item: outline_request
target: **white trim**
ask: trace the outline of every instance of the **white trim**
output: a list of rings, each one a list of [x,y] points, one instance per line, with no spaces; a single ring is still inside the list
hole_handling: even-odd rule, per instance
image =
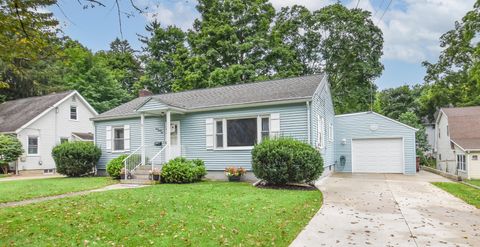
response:
[[[377,116],[381,117],[390,121],[398,124],[413,130],[416,131],[418,131],[419,130],[415,128],[405,124],[398,121],[385,116],[378,113],[371,111],[367,111],[369,112],[363,112],[353,113],[347,114],[335,115],[336,119],[338,117],[346,117],[358,115],[367,114],[373,114]]]
[[[111,129],[112,138],[111,139],[112,145],[111,152],[114,153],[119,153],[126,152],[129,150],[125,149],[125,138],[126,140],[125,131],[125,126],[112,126]],[[123,149],[116,150],[115,147],[115,130],[117,129],[122,129],[124,131],[123,144]]]
[[[54,109],[64,102],[72,96],[75,95],[79,96],[79,97],[87,107],[94,115],[98,115],[98,114],[92,106],[76,91],[73,91],[73,92],[69,94],[59,101],[52,106],[48,108],[44,111],[35,117],[19,128],[15,130],[16,135],[17,134],[21,131],[26,128],[30,125],[35,122],[42,117],[47,114],[50,110]]]
[[[312,145],[311,140],[311,129],[312,125],[311,118],[311,111],[310,102],[307,101],[306,103],[307,111],[307,140],[309,145]]]
[[[350,157],[351,155],[351,172],[353,173],[355,172],[354,167],[354,154],[353,141],[356,140],[361,140],[380,139],[401,139],[402,141],[402,174],[406,174],[405,154],[405,141],[403,136],[389,136],[383,137],[368,137],[354,138],[350,139],[350,144],[351,152]],[[371,173],[385,173],[380,171],[378,172],[368,172]]]
[[[172,153],[171,136],[171,132],[170,135],[170,140],[168,140],[169,142],[170,156],[168,157],[172,158],[181,157],[182,155],[181,137],[181,134],[180,129],[181,129],[180,125],[180,121],[171,121],[169,127],[170,129],[172,124],[176,124],[177,126],[176,132],[177,134],[177,145],[179,149],[179,155],[175,157],[173,157]]]

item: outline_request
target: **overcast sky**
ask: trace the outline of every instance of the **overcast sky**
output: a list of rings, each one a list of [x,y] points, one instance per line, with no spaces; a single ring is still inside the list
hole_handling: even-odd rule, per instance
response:
[[[473,8],[474,0],[343,0],[342,3],[349,8],[359,7],[372,12],[374,22],[382,29],[384,36],[384,54],[382,58],[385,69],[382,75],[375,83],[382,89],[407,84],[421,83],[425,74],[421,62],[425,60],[435,62],[440,52],[439,39],[442,34],[454,27],[454,22],[461,19],[465,13]],[[79,41],[94,51],[108,49],[110,41],[120,36],[117,14],[112,1],[105,7],[99,7],[83,10],[76,0],[59,0],[59,7],[50,8],[61,22],[65,34]],[[138,40],[138,35],[146,34],[144,26],[155,18],[165,25],[176,25],[185,30],[191,27],[193,20],[199,16],[195,8],[196,0],[133,0],[140,6],[148,6],[148,14],[136,14],[128,19],[124,14],[122,19],[123,37],[129,41],[135,49],[140,49],[141,44]],[[270,0],[275,8],[296,4],[303,5],[311,10],[315,10],[329,4],[335,3],[335,0]],[[128,0],[123,0],[121,9],[126,12],[133,12]]]

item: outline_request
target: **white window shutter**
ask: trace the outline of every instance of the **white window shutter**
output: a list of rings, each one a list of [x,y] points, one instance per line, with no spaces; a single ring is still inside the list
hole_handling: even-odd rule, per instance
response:
[[[214,124],[213,126],[214,121],[213,118],[207,118],[206,121],[206,149],[213,149],[214,145]]]
[[[106,146],[105,144],[107,152],[110,152],[112,148],[112,127],[110,126],[106,126]]]
[[[272,113],[270,116],[270,137],[276,137],[280,136],[280,114],[278,113]]]
[[[124,125],[124,150],[129,151],[130,149],[130,126],[128,125]]]

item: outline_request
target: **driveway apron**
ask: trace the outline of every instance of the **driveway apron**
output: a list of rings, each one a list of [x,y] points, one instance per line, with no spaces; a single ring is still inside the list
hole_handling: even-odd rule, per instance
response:
[[[434,186],[429,182],[450,182],[442,177],[423,171],[416,175],[410,176],[395,174],[345,174],[337,173],[323,180],[317,185],[324,195],[324,203],[321,209],[290,246],[301,246],[480,246],[480,210],[470,205]]]

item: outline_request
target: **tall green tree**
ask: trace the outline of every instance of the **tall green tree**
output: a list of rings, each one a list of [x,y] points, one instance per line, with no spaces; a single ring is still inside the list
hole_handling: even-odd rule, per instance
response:
[[[103,55],[96,55],[76,41],[67,40],[62,47],[63,51],[62,59],[57,61],[52,70],[55,71],[56,76],[50,79],[57,85],[58,90],[75,89],[99,112],[103,112],[121,104],[127,101],[131,98],[126,89],[123,88],[121,82],[117,81],[113,71],[109,69]]]
[[[377,93],[374,105],[374,109],[375,111],[393,119],[398,120],[401,114],[407,112],[411,112],[416,113],[417,117],[421,118],[420,109],[420,104],[418,99],[422,92],[423,87],[420,85],[411,86],[406,85],[398,87],[386,89],[381,91]]]
[[[56,0],[34,0],[30,1],[10,0],[0,0],[0,92],[3,96],[4,100],[30,96],[42,93],[41,88],[37,87],[38,83],[36,80],[35,70],[39,65],[43,61],[57,54],[57,35],[59,31],[57,22],[51,13],[45,12],[40,10],[56,3]]]
[[[348,9],[340,4],[334,4],[321,9],[315,13],[315,22],[321,25],[321,29],[326,32],[326,36],[321,44],[321,51],[325,64],[324,71],[328,74],[332,89],[333,97],[337,113],[344,113],[369,110],[376,88],[374,81],[380,75],[384,68],[380,61],[383,51],[383,36],[381,31],[372,21],[370,12],[359,9]]]
[[[105,67],[111,71],[113,78],[121,84],[122,88],[132,95],[135,95],[137,91],[134,86],[139,81],[141,76],[143,72],[139,60],[135,54],[135,51],[131,47],[127,40],[121,40],[117,37],[110,45],[110,49],[106,51],[101,51],[96,53],[96,56],[101,57],[104,62]]]
[[[151,35],[141,37],[140,41],[144,43],[144,54],[142,58],[145,65],[145,75],[139,83],[139,87],[147,86],[151,90],[156,93],[161,93],[173,91],[173,85],[176,80],[184,76],[177,76],[176,73],[182,73],[183,69],[182,68],[186,66],[184,59],[190,57],[189,52],[186,48],[186,35],[180,28],[173,26],[169,26],[165,28],[161,27],[160,23],[155,21],[146,26],[146,29]]]
[[[427,151],[431,148],[429,144],[428,143],[427,136],[425,128],[421,123],[420,119],[417,117],[415,113],[411,112],[405,112],[400,115],[398,120],[401,122],[410,126],[418,129],[418,130],[415,135],[416,135],[416,146],[417,154],[421,155]]]
[[[480,43],[478,39],[480,36],[480,0],[477,0],[472,10],[467,13],[460,21],[455,23],[455,29],[449,31],[440,37],[440,45],[443,49],[436,63],[430,63],[426,61],[423,64],[427,70],[425,81],[427,88],[421,98],[422,103],[423,113],[433,119],[434,114],[440,107],[451,106],[467,106],[480,104]]]

